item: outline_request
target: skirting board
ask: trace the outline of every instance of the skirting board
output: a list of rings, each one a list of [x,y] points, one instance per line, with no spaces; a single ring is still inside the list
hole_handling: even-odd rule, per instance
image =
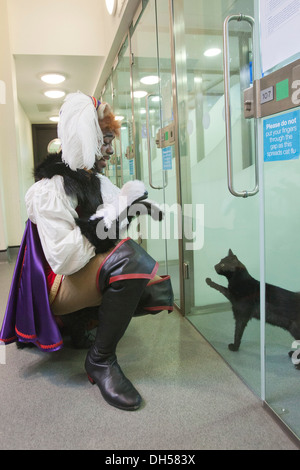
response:
[[[8,247],[7,250],[1,250],[0,253],[0,263],[3,262],[10,262],[15,259],[19,251],[20,246],[15,246],[13,247]]]

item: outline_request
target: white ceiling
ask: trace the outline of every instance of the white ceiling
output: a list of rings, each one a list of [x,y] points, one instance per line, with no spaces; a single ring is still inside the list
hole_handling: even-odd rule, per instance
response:
[[[104,0],[7,0],[12,54],[15,61],[16,82],[18,98],[31,123],[36,124],[40,123],[49,124],[50,115],[57,114],[64,99],[52,100],[42,94],[49,87],[40,80],[40,75],[45,72],[59,72],[65,74],[67,78],[63,84],[54,88],[61,88],[67,93],[79,90],[87,94],[100,93],[130,23],[135,13],[140,0],[118,0],[118,9],[115,17],[110,17],[107,13]],[[201,3],[202,13],[205,18],[205,28],[220,30],[220,18],[235,4],[244,3],[246,0],[210,0],[209,7],[206,3]],[[200,59],[202,55],[200,49],[206,47],[206,42],[211,38],[208,33],[202,35],[197,35],[197,47],[188,47],[189,55],[195,67],[206,70]],[[186,4],[191,10],[186,12],[189,18],[188,27],[191,32],[191,41],[198,30],[194,29],[195,7],[199,5],[198,0],[189,0]],[[142,48],[141,55],[147,56],[147,48],[152,41],[148,43],[146,38],[140,38],[138,45]],[[154,28],[152,15],[148,26],[142,24],[141,29],[146,36],[150,26]],[[167,11],[159,18],[169,22]],[[215,65],[222,74],[222,63]],[[193,51],[195,51],[198,63],[194,63]],[[144,15],[142,23],[147,23],[147,15]],[[169,46],[168,40],[165,47]],[[219,38],[221,45],[221,34]]]
[[[17,90],[18,98],[31,123],[50,123],[49,117],[58,113],[64,99],[49,99],[42,93],[48,89],[61,89],[67,93],[73,92],[79,90],[87,94],[93,94],[99,79],[99,74],[103,61],[103,57],[91,56],[39,55],[15,55],[16,76]],[[66,80],[60,85],[51,86],[41,81],[40,78],[41,74],[47,72],[57,72],[62,73],[66,76]]]
[[[59,111],[63,99],[50,99],[44,96],[43,92],[50,87],[62,89],[67,93],[79,90],[90,95],[101,92],[101,81],[105,81],[122,40],[128,28],[138,4],[140,0],[118,0],[118,8],[114,17],[108,15],[104,0],[7,0],[8,22],[9,28],[11,53],[14,59],[17,95],[19,101],[32,124],[50,124],[49,117]],[[49,86],[40,80],[41,73],[58,72],[65,75],[66,79],[61,85]]]

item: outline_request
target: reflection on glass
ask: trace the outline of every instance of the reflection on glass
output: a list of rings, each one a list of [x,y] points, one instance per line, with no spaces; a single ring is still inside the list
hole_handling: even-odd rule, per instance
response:
[[[280,298],[281,302],[272,294],[272,300],[276,302],[276,311],[279,316],[278,321],[285,322],[286,329],[275,327],[269,324],[266,325],[266,400],[293,432],[300,436],[299,385],[300,371],[293,362],[293,359],[298,359],[297,351],[299,347],[300,333],[298,325],[300,321],[300,307],[298,299],[299,293],[300,260],[298,244],[298,238],[300,227],[300,211],[297,202],[299,190],[299,183],[300,173],[298,160],[267,162],[264,165],[265,203],[265,248],[266,270],[266,283],[277,286],[276,293]],[[267,303],[266,308],[266,318],[270,309]],[[278,288],[284,289],[283,294]],[[271,308],[275,305],[272,301]],[[284,302],[281,298],[284,294]],[[291,357],[288,355],[291,350]]]
[[[159,136],[167,134],[161,131],[174,121],[173,108],[171,62],[169,15],[169,0],[158,0],[149,2],[131,38],[131,44],[134,60],[132,71],[133,89],[133,103],[135,130],[136,173],[138,178],[142,179],[146,184],[149,191],[149,197],[162,205],[173,206],[177,201],[176,172],[174,144],[168,144],[166,149]],[[144,230],[143,245],[160,262],[160,274],[166,273],[171,274],[176,303],[180,306],[179,259],[178,239],[173,236],[177,222],[175,218],[171,220],[172,228],[170,232],[166,228],[167,221],[152,224],[152,233],[149,233],[149,225],[141,226]]]
[[[114,110],[120,119],[121,123],[121,135],[118,143],[116,142],[117,167],[118,177],[118,185],[121,186],[127,182],[127,181],[135,179],[136,175],[134,149],[132,111],[131,97],[130,62],[130,56],[129,52],[128,39],[126,39],[119,53],[117,66],[112,73],[113,87],[113,104]]]
[[[198,250],[185,250],[184,257],[190,268],[190,275],[186,283],[186,310],[189,319],[255,392],[260,393],[260,339],[259,322],[249,322],[244,330],[243,312],[236,320],[232,311],[233,303],[237,317],[236,306],[241,307],[240,302],[247,308],[251,296],[242,293],[240,298],[230,297],[228,289],[234,278],[238,284],[238,271],[234,272],[233,259],[246,267],[251,276],[259,280],[259,197],[244,199],[233,197],[228,191],[224,110],[223,54],[216,52],[223,51],[223,22],[228,15],[239,12],[253,16],[253,3],[245,0],[236,1],[212,0],[208,2],[185,1],[179,3],[173,1],[175,21],[174,25],[176,58],[179,123],[179,140],[181,165],[183,205],[190,204],[193,209],[193,228],[200,227],[202,221],[196,217],[196,207],[204,204],[204,246]],[[233,169],[236,186],[242,190],[253,185],[255,173],[254,168],[253,123],[244,121],[243,112],[243,90],[249,87],[251,79],[250,66],[252,51],[252,34],[250,26],[244,22],[230,25],[229,39],[230,43],[231,94]],[[230,259],[230,249],[237,258]],[[241,342],[238,336],[243,333]]]
[[[179,117],[179,138],[181,165],[183,204],[204,204],[204,246],[201,250],[183,254],[190,264],[190,279],[186,281],[188,318],[255,393],[260,396],[262,383],[261,375],[259,303],[260,299],[259,218],[258,197],[243,199],[232,196],[227,189],[222,55],[207,57],[203,52],[213,48],[222,48],[222,23],[228,15],[242,13],[254,17],[254,1],[245,0],[200,2],[185,0],[181,2],[174,1],[177,82]],[[298,315],[297,301],[300,273],[298,242],[300,216],[297,202],[299,190],[299,161],[264,163],[265,208],[265,239],[266,281],[277,288],[270,293],[267,285],[266,321],[265,330],[266,356],[265,369],[266,403],[296,435],[300,436],[299,395],[299,370],[293,363],[299,344],[291,332],[291,326],[283,328],[281,322],[289,314],[289,308],[281,302],[284,288],[285,303],[292,305],[294,318]],[[243,90],[252,84],[252,59],[257,55],[248,26],[242,22],[230,26],[230,47],[232,136],[235,184],[242,190],[254,185],[254,151],[253,124],[243,118]]]
[[[116,148],[116,141],[117,139],[114,140],[114,145],[115,153],[110,159],[107,163],[105,170],[105,175],[110,178],[110,179],[114,184],[118,185],[117,169]],[[110,76],[105,85],[104,91],[102,94],[102,101],[108,103],[114,108],[114,107],[113,104],[113,99],[112,80]],[[115,108],[114,111],[115,112]]]

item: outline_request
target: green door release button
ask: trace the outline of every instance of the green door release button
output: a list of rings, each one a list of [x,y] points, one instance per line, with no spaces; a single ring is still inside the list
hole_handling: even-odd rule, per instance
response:
[[[290,80],[286,79],[282,81],[277,83],[276,86],[276,101],[280,101],[289,97],[289,81]]]

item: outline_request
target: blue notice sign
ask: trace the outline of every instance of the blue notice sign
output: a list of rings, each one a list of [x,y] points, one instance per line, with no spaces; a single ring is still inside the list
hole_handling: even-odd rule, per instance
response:
[[[129,173],[130,175],[134,175],[134,161],[135,160],[131,159],[129,161]]]
[[[172,147],[170,146],[167,147],[162,149],[163,168],[163,170],[172,170]]]
[[[268,162],[288,160],[298,159],[300,154],[300,110],[295,110],[297,111],[290,112],[274,117],[265,119],[263,124],[264,144],[264,161]]]

